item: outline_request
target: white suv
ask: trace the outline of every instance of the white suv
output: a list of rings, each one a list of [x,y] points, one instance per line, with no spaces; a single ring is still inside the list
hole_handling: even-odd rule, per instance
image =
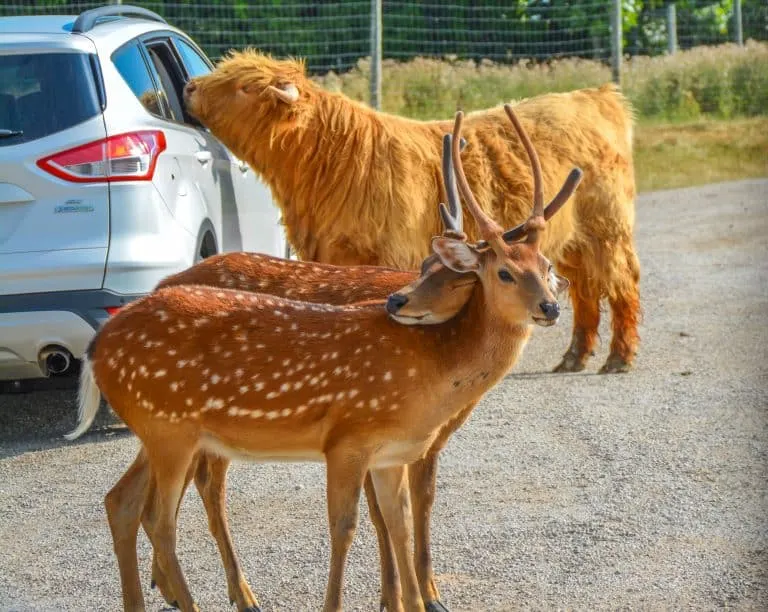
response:
[[[0,17],[0,382],[67,373],[83,353],[96,328],[118,307],[152,290],[159,280],[219,251],[246,250],[283,255],[287,248],[277,209],[268,190],[249,168],[184,111],[181,91],[189,78],[211,71],[211,63],[190,38],[156,14],[137,7],[118,5],[89,10],[77,16]]]

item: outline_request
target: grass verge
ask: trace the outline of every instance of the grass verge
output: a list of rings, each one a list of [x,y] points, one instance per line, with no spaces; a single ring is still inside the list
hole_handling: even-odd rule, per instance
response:
[[[638,188],[640,192],[699,185],[709,183],[759,177],[768,177],[768,117],[749,118],[751,119],[707,120],[681,124],[655,124],[641,123],[636,127],[634,155]]]

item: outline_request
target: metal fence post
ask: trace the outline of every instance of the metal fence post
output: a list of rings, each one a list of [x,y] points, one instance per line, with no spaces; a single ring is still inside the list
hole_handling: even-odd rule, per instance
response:
[[[677,36],[676,13],[676,7],[674,3],[670,3],[667,7],[667,41],[668,53],[671,55],[676,53],[677,49]]]
[[[620,84],[621,80],[622,55],[623,51],[622,16],[622,0],[613,0],[613,5],[611,15],[611,44],[612,66],[612,78],[615,83]]]
[[[371,0],[371,56],[370,79],[370,104],[375,110],[380,110],[381,100],[381,72],[382,50],[382,0]]]
[[[734,0],[734,6],[735,38],[736,42],[739,46],[743,46],[743,34],[742,11],[742,6],[741,0]]]

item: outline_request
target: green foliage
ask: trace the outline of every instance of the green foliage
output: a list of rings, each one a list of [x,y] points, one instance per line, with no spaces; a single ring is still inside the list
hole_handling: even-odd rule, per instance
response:
[[[623,87],[641,117],[660,119],[681,120],[707,116],[726,118],[734,116],[768,115],[768,44],[750,41],[742,48],[730,43],[712,47],[699,47],[670,56],[632,58],[626,63],[623,78]]]

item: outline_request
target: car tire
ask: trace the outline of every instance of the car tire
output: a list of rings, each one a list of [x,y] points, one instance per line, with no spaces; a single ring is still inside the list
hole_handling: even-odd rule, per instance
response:
[[[218,253],[218,249],[213,228],[210,222],[206,221],[201,227],[198,235],[198,239],[194,259],[194,263],[198,263],[204,259]]]

